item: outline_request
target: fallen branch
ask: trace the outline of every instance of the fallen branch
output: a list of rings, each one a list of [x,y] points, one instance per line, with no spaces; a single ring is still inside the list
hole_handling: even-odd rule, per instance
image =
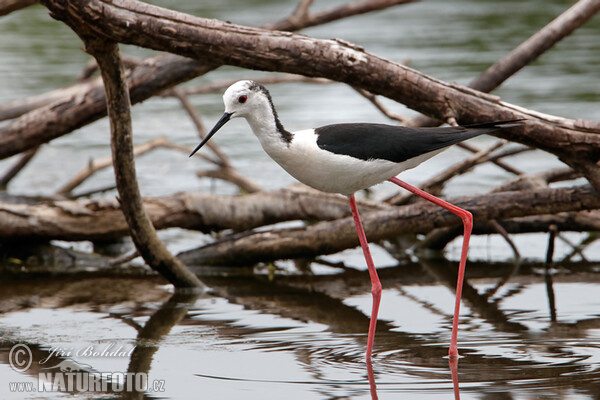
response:
[[[305,228],[272,230],[265,232],[248,232],[244,234],[232,235],[195,250],[183,253],[178,256],[187,264],[202,265],[244,265],[281,259],[307,257],[333,253],[349,248],[357,247],[358,243],[351,217],[329,222],[318,223]],[[589,187],[554,189],[541,189],[530,191],[495,193],[449,200],[452,204],[472,212],[475,221],[498,220],[509,218],[600,208],[600,198],[594,190]],[[406,233],[419,233],[428,232],[436,228],[458,225],[461,221],[452,214],[427,203],[416,204],[363,214],[363,223],[368,239],[374,242]]]
[[[240,231],[285,221],[298,220],[316,221],[336,219],[351,215],[345,197],[321,193],[314,191],[281,189],[273,192],[263,192],[242,196],[222,196],[189,192],[164,197],[144,199],[144,207],[156,229],[175,227],[199,230],[203,232],[219,231],[229,229]],[[115,199],[77,201],[65,200],[35,204],[0,202],[0,240],[49,240],[53,239],[68,240],[109,240],[129,236],[127,225],[121,211],[119,202]],[[362,202],[359,207],[366,210],[382,209],[384,206]]]

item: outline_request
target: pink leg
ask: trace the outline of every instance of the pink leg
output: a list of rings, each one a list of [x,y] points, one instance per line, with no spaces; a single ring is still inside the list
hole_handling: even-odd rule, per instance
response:
[[[457,341],[457,335],[461,295],[464,277],[469,241],[473,224],[472,213],[455,206],[436,197],[404,182],[395,177],[388,180],[431,202],[444,208],[460,217],[463,222],[464,230],[461,257],[459,265],[458,277],[456,291],[455,307],[453,320],[451,342],[448,355],[452,358],[458,358]]]
[[[370,321],[368,336],[366,357],[368,361],[370,361],[372,353],[376,325],[382,289],[370,252],[366,236],[359,215],[354,196],[352,195],[349,199],[350,204],[358,236],[364,255],[367,265],[372,285],[371,290],[373,298],[372,311]]]
[[[458,377],[458,357],[450,357],[449,360],[449,367],[451,371],[452,380],[453,382],[453,386],[454,396],[455,400],[460,400],[460,393]]]

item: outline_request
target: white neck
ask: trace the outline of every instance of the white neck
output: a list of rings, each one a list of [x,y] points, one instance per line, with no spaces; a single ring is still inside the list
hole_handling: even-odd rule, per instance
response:
[[[263,148],[274,160],[278,161],[280,156],[288,147],[291,136],[286,139],[285,135],[291,135],[291,133],[282,133],[279,129],[283,129],[280,123],[278,128],[276,121],[276,117],[270,104],[268,104],[245,117],[254,133],[259,140]]]

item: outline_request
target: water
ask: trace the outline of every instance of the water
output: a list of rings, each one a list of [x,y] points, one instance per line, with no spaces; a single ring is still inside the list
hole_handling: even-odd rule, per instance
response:
[[[40,368],[71,360],[97,372],[148,372],[150,384],[145,398],[268,398],[313,399],[336,398],[427,399],[454,398],[457,385],[462,399],[600,399],[600,319],[598,245],[589,247],[572,262],[559,262],[552,276],[538,262],[544,258],[547,238],[543,235],[519,235],[514,238],[522,255],[532,261],[515,271],[507,245],[496,236],[473,238],[468,273],[470,289],[465,290],[459,336],[460,359],[455,381],[446,358],[453,301],[453,279],[442,278],[455,264],[427,262],[401,265],[376,245],[373,250],[384,286],[371,383],[364,355],[370,306],[369,287],[360,248],[327,257],[328,262],[344,261],[356,271],[313,265],[314,275],[294,273],[292,263],[279,263],[285,271],[269,279],[268,271],[242,271],[203,277],[215,292],[196,298],[174,297],[156,278],[118,273],[87,273],[69,277],[34,276],[14,281],[4,276],[0,285],[0,398],[112,398],[119,394],[107,389],[88,394],[49,392],[10,392],[10,382],[30,382],[38,389]],[[305,34],[321,38],[341,37],[391,60],[408,60],[412,67],[443,80],[466,83],[571,4],[563,1],[496,2],[498,1],[427,1],[306,30]],[[71,84],[89,59],[75,35],[61,23],[49,19],[44,8],[38,5],[0,19],[0,104]],[[599,119],[600,24],[597,17],[495,91],[503,100],[540,111],[567,117]],[[109,155],[108,122],[104,119],[43,146],[31,164],[8,186],[11,194],[50,195],[91,159]],[[270,87],[282,121],[291,130],[344,121],[388,122],[378,111],[345,85],[309,85],[285,84]],[[189,190],[236,193],[231,185],[195,179],[195,172],[206,165],[171,151],[159,150],[136,161],[143,194],[158,196]],[[266,189],[283,187],[293,180],[268,159],[243,121],[233,121],[215,138],[240,170]],[[162,135],[177,143],[192,147],[197,144],[196,132],[176,100],[157,97],[133,108],[134,140],[138,144]],[[198,2],[184,0],[154,3],[193,14],[253,25],[280,19],[296,7],[294,2],[256,1]],[[493,166],[482,166],[466,176],[454,179],[444,192],[448,195],[485,192],[511,176]],[[402,176],[411,183],[420,183],[466,155],[462,150],[452,149]],[[555,157],[542,153],[528,153],[510,159],[512,165],[533,173],[562,165]],[[207,127],[223,113],[220,92],[192,98]],[[192,248],[206,238],[186,231],[171,230],[162,234],[173,252]],[[9,365],[10,351],[15,344],[26,344],[32,351],[32,370],[16,373]],[[227,67],[195,80],[191,85],[227,79],[259,77],[267,74]],[[79,192],[113,184],[112,171],[103,171],[80,187]],[[128,355],[90,357],[84,350],[123,347]],[[382,198],[393,192],[392,184],[376,187],[372,196]],[[394,112],[410,116],[416,114],[402,106],[383,100]],[[126,46],[122,52],[143,58],[153,53]],[[566,256],[572,249],[557,240],[556,260]],[[454,260],[458,257],[458,244],[451,244],[445,256]],[[329,8],[342,2],[316,2],[315,9]],[[476,138],[474,145],[491,145],[491,138]],[[39,364],[57,349],[66,353]],[[572,242],[583,241],[583,235],[565,235]],[[0,172],[15,161],[0,160]]]
[[[452,311],[452,293],[446,282],[434,280],[435,271],[448,266],[431,263],[382,269],[384,287],[382,307],[376,339],[372,386],[364,359],[369,298],[366,272],[356,272],[308,277],[281,276],[271,280],[264,276],[237,276],[205,278],[215,291],[212,295],[172,297],[166,288],[158,286],[155,279],[106,277],[102,276],[1,282],[0,309],[5,312],[0,323],[0,382],[5,398],[35,398],[40,393],[5,393],[10,382],[32,382],[38,387],[38,373],[67,359],[96,372],[149,372],[149,381],[165,384],[161,393],[146,392],[146,398],[231,398],[259,399],[268,396],[298,399],[349,398],[356,399],[371,398],[372,388],[380,399],[408,397],[422,399],[453,398],[455,387],[446,357]],[[552,285],[534,268],[524,267],[491,295],[490,290],[512,270],[508,264],[492,274],[484,265],[473,264],[465,296],[459,339],[460,359],[456,378],[461,399],[597,398],[600,393],[600,326],[598,293],[600,281],[592,266],[572,265],[569,273],[552,276]],[[27,344],[32,350],[34,368],[28,373],[15,373],[8,364],[10,349],[16,344]],[[127,355],[112,356],[97,354],[104,349],[122,349]],[[554,312],[548,308],[549,288],[553,290]],[[97,398],[111,398],[115,392],[96,393]],[[58,393],[47,393],[42,398],[60,397]],[[49,357],[60,352],[69,356]],[[88,398],[84,395],[68,394],[78,398]]]

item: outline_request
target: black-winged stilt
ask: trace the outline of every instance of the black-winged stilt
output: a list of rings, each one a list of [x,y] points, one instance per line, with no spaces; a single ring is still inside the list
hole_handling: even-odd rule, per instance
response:
[[[367,344],[366,360],[371,358],[376,324],[382,288],[373,262],[357,208],[354,193],[387,180],[392,182],[448,210],[461,218],[464,226],[464,233],[458,275],[451,341],[449,352],[450,357],[458,357],[457,335],[460,301],[469,240],[472,227],[472,217],[470,213],[406,183],[395,177],[402,171],[413,168],[442,151],[446,147],[476,136],[502,129],[522,125],[516,121],[506,121],[462,127],[426,128],[412,128],[366,123],[355,123],[337,124],[294,132],[285,130],[279,119],[268,90],[263,86],[252,81],[244,80],[231,85],[224,93],[225,112],[218,122],[190,155],[194,154],[231,118],[242,117],[246,119],[268,155],[299,181],[320,191],[338,193],[348,196],[359,240],[368,268],[372,285],[373,302]]]

